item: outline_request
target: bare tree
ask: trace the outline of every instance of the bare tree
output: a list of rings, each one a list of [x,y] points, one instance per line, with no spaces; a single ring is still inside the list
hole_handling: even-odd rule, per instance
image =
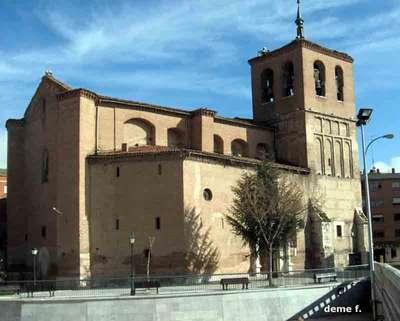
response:
[[[269,284],[272,285],[273,259],[274,250],[278,249],[296,236],[297,231],[304,226],[304,214],[307,208],[307,204],[303,199],[303,193],[301,189],[298,185],[281,174],[273,164],[269,162],[263,162],[257,169],[255,173],[245,173],[233,188],[234,196],[233,205],[227,219],[231,225],[235,234],[239,236],[249,245],[252,252],[259,255],[262,250],[266,250],[269,260]]]

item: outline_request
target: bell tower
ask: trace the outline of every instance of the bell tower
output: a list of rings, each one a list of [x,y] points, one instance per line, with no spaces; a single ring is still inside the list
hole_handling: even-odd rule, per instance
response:
[[[354,93],[353,78],[353,59],[347,54],[329,49],[305,39],[304,34],[304,21],[297,0],[296,36],[294,40],[280,48],[270,51],[264,48],[259,53],[257,57],[250,59],[252,88],[253,116],[255,121],[262,122],[274,127],[276,131],[276,155],[278,161],[309,168],[322,175],[345,177],[352,177],[358,170],[353,163],[357,158]]]
[[[310,198],[314,196],[321,199],[323,215],[309,213],[309,231],[298,238],[298,247],[298,253],[302,252],[306,258],[304,267],[345,266],[359,257],[365,258],[365,246],[356,235],[364,235],[365,225],[362,220],[356,220],[355,216],[364,217],[361,210],[361,199],[358,160],[353,74],[353,59],[347,54],[321,46],[306,39],[304,35],[304,21],[301,15],[299,0],[297,0],[296,36],[294,40],[280,48],[270,51],[265,48],[259,52],[258,56],[249,60],[251,69],[253,116],[255,121],[273,128],[275,137],[275,158],[277,162],[303,167],[310,169],[310,174],[305,181],[305,188]],[[353,249],[363,249],[356,253]]]

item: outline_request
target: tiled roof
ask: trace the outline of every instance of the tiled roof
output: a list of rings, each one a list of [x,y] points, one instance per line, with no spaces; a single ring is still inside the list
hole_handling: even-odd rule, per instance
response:
[[[180,151],[181,149],[166,146],[150,145],[144,145],[146,146],[130,147],[128,151],[101,151],[96,154],[91,156],[109,156],[116,155],[114,156],[123,155],[135,154],[154,153]]]
[[[223,162],[233,165],[241,165],[253,167],[260,163],[260,161],[256,159],[244,157],[239,157],[233,156],[188,149],[163,146],[138,146],[140,147],[130,148],[130,150],[125,152],[119,151],[110,151],[98,152],[97,154],[89,155],[88,159],[93,161],[97,160],[126,159],[137,157],[143,155],[150,155],[173,154],[179,154],[185,158],[196,157]],[[281,163],[274,163],[274,166],[281,169],[306,175],[310,173],[310,169]]]

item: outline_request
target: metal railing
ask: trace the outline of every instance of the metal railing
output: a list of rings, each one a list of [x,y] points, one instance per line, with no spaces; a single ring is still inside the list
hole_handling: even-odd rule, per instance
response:
[[[0,294],[13,295],[19,297],[72,297],[81,296],[85,297],[98,296],[130,296],[131,279],[128,277],[114,278],[98,277],[99,278],[81,279],[43,280],[29,281],[9,281],[0,283]],[[221,279],[233,278],[249,278],[248,289],[265,289],[270,287],[269,283],[268,274],[251,275],[243,273],[233,273],[229,274],[197,275],[154,275],[149,277],[137,274],[134,278],[134,282],[136,286],[136,295],[145,295],[157,293],[155,288],[146,288],[147,285],[159,285],[159,294],[178,294],[204,292],[210,292],[223,291],[220,283]],[[273,272],[272,283],[274,288],[284,288],[300,286],[309,286],[314,285],[319,282],[315,278],[317,274],[331,273],[335,273],[335,280],[326,279],[323,283],[335,281],[340,283],[360,279],[368,276],[368,265],[361,265],[342,268],[336,268],[305,270],[299,270],[287,272]],[[229,284],[229,290],[242,290],[242,284]]]

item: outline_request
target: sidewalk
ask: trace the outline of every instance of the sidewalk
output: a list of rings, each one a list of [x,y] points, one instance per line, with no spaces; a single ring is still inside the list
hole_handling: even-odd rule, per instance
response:
[[[321,318],[315,319],[312,320],[316,321],[368,321],[372,320],[372,318],[371,314],[361,313],[362,314],[343,315],[334,316]]]

